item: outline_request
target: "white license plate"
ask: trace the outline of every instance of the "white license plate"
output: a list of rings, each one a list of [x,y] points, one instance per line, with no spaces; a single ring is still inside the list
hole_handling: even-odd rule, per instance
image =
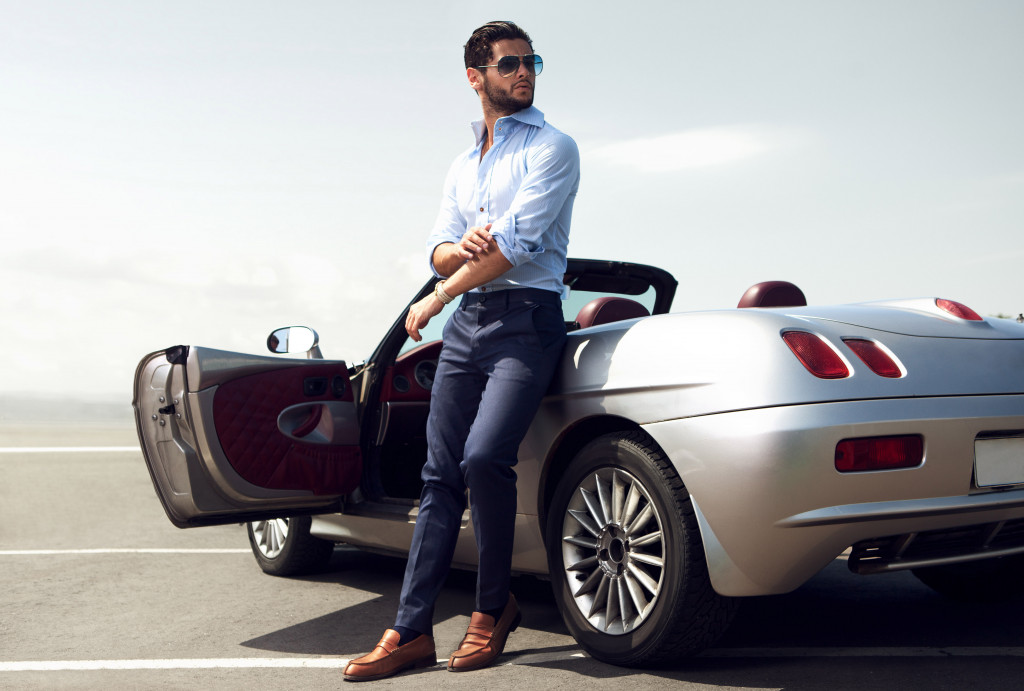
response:
[[[975,439],[975,474],[977,485],[983,487],[1024,483],[1024,437]]]

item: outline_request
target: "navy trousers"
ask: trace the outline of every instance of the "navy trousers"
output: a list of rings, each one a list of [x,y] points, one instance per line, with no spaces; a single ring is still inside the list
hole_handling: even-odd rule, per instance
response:
[[[443,331],[443,345],[433,385],[427,427],[428,457],[421,476],[424,483],[395,625],[431,634],[434,604],[449,570],[466,504],[467,488],[479,556],[476,611],[502,608],[508,601],[517,497],[515,467],[518,448],[551,381],[567,336],[559,296],[548,290],[521,288],[465,295]]]

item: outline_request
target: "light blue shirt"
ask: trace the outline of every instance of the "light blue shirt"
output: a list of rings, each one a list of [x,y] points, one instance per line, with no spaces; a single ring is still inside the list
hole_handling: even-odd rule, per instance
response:
[[[470,227],[492,225],[490,231],[499,250],[512,265],[508,272],[472,292],[482,292],[518,287],[542,288],[562,294],[572,209],[579,183],[580,169],[578,148],[570,137],[545,122],[542,112],[532,106],[509,116],[498,119],[494,127],[494,143],[481,160],[480,153],[487,134],[483,120],[472,123],[477,144],[456,158],[447,174],[441,208],[427,244],[428,260],[435,275],[442,277],[433,266],[432,256],[435,248],[445,242],[457,243]]]

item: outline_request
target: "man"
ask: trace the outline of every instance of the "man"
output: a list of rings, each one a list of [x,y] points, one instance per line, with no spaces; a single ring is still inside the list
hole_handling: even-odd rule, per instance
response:
[[[430,267],[440,279],[433,294],[411,306],[405,325],[412,339],[453,298],[461,296],[459,308],[445,326],[427,426],[428,458],[421,475],[424,483],[396,622],[372,652],[348,664],[344,679],[358,681],[384,678],[409,668],[433,665],[437,661],[432,631],[433,607],[450,566],[468,493],[479,556],[476,609],[461,645],[448,659],[449,672],[484,668],[502,653],[508,634],[518,626],[521,614],[509,590],[516,504],[516,453],[551,379],[566,338],[560,302],[572,208],[579,182],[579,156],[574,140],[544,122],[543,113],[532,107],[536,78],[543,65],[528,35],[512,22],[491,22],[475,30],[464,48],[468,82],[480,98],[484,119],[473,124],[477,144],[455,160],[448,174],[441,209],[427,245]]]

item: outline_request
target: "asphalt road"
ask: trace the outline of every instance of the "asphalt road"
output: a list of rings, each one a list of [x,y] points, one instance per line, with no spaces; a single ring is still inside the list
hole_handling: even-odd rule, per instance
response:
[[[403,569],[402,561],[339,547],[328,571],[309,578],[283,579],[266,576],[254,564],[242,526],[177,530],[163,516],[129,426],[0,426],[0,689],[123,688],[309,689],[351,687],[341,681],[343,662],[366,651],[392,622]],[[367,688],[428,688],[629,689],[655,685],[683,689],[1019,689],[1024,672],[1024,603],[981,606],[955,603],[939,598],[906,573],[882,577],[855,577],[838,561],[791,595],[747,600],[732,629],[714,649],[666,669],[644,671],[611,667],[584,656],[562,625],[546,582],[518,577],[512,585],[524,611],[524,621],[496,666],[477,672],[451,675],[441,666],[374,683]],[[438,602],[436,635],[439,657],[445,657],[462,637],[473,602],[473,574],[454,572]]]

